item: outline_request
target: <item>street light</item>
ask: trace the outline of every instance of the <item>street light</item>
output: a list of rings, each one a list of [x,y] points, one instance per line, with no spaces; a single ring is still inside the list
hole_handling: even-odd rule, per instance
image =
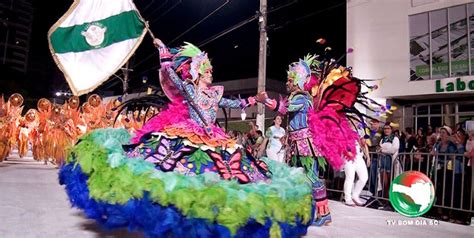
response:
[[[65,96],[66,97],[72,96],[74,95],[70,92],[57,91],[55,94],[57,97]]]

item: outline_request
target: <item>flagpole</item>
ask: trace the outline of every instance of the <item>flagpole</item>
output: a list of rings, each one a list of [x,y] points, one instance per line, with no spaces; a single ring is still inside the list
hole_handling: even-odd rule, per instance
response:
[[[145,29],[146,27],[147,31],[154,40],[156,38],[152,31],[151,30],[149,26],[149,25],[148,21],[145,21],[142,17],[142,20],[145,24]]]
[[[208,134],[212,136],[212,129],[210,125],[206,121],[204,117],[195,104],[192,100],[190,96],[187,92],[188,91],[184,90],[184,95],[187,100],[186,100],[193,110],[194,110],[205,126],[205,129]],[[145,27],[153,39],[157,39],[151,30],[149,26],[148,21],[145,21],[142,17],[142,21],[145,23]]]

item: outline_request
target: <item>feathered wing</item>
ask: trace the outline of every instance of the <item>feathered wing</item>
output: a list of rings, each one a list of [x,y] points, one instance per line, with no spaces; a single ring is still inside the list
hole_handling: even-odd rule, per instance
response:
[[[313,99],[314,103],[314,110],[311,110],[308,116],[310,128],[313,135],[313,142],[321,155],[325,157],[329,164],[336,169],[340,169],[344,164],[347,159],[352,160],[356,153],[355,143],[358,139],[358,135],[349,122],[347,114],[356,110],[354,106],[358,100],[361,93],[361,81],[350,76],[342,66],[338,68],[330,71],[319,84],[315,84],[312,91],[316,92]]]
[[[361,84],[359,80],[354,80],[344,77],[342,77],[329,86],[323,90],[321,99],[318,104],[318,110],[321,110],[327,107],[331,107],[336,111],[342,111],[347,108],[351,108],[354,107],[361,89]]]
[[[312,131],[313,143],[321,156],[323,156],[332,167],[337,170],[341,168],[344,165],[346,158],[352,159],[355,154],[355,142],[358,138],[357,133],[353,130],[344,114],[339,113],[330,107],[327,107],[322,110],[317,111],[315,110],[311,110],[308,116],[310,130]],[[352,152],[352,156],[349,152]]]

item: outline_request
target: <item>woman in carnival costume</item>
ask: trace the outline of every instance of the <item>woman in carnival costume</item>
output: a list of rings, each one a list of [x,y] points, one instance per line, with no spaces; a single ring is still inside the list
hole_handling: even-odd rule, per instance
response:
[[[23,108],[23,97],[17,93],[13,93],[5,103],[3,96],[0,99],[0,162],[6,159],[9,155],[13,147],[16,146],[20,148],[18,139],[19,131],[18,125],[20,120]]]
[[[326,189],[324,183],[319,177],[319,169],[328,163],[336,170],[341,169],[347,160],[353,160],[356,153],[356,143],[359,135],[354,131],[353,126],[360,127],[365,127],[364,120],[365,115],[354,108],[355,103],[359,103],[372,111],[378,111],[381,105],[366,97],[366,92],[361,92],[361,84],[370,89],[374,87],[367,85],[364,81],[352,76],[351,69],[341,66],[333,59],[327,58],[319,59],[319,56],[308,55],[296,62],[289,65],[287,87],[290,94],[288,98],[288,105],[283,105],[287,110],[289,117],[289,125],[288,129],[290,150],[287,154],[291,165],[304,168],[312,184],[312,191],[316,214],[314,225],[319,226],[329,224],[332,220],[329,209]],[[265,104],[271,108],[283,112],[282,103],[273,99],[265,98]],[[354,121],[359,122],[359,125],[351,125]],[[371,103],[375,108],[367,106]]]
[[[243,148],[225,134],[223,130],[215,125],[216,114],[219,107],[243,109],[256,103],[256,98],[230,100],[222,97],[224,88],[220,86],[212,86],[212,67],[206,53],[189,43],[177,50],[168,50],[159,39],[153,43],[159,47],[162,66],[160,80],[164,91],[171,101],[167,108],[146,123],[131,141],[128,133],[122,129],[98,129],[83,136],[72,150],[65,164],[60,171],[60,182],[65,185],[71,202],[74,206],[84,210],[87,216],[110,228],[127,226],[131,230],[143,230],[146,235],[152,237],[298,237],[306,234],[307,228],[312,222],[312,206],[311,185],[302,170],[288,167],[284,164],[273,161],[255,159]]]
[[[36,109],[29,109],[25,115],[25,116],[20,119],[19,128],[19,148],[18,150],[20,158],[25,157],[28,151],[28,146],[29,144],[33,145],[35,137],[37,136],[36,130],[37,130],[39,118],[38,113]]]

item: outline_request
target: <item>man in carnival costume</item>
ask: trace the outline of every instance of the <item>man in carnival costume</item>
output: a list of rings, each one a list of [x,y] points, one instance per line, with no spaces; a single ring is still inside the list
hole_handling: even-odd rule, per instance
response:
[[[351,69],[338,65],[334,59],[326,59],[318,60],[318,56],[308,55],[297,62],[292,63],[289,67],[288,74],[287,88],[290,94],[286,105],[273,99],[267,99],[265,104],[272,109],[284,112],[281,108],[286,107],[289,117],[289,125],[288,129],[290,149],[290,165],[304,168],[312,184],[314,205],[317,211],[313,225],[319,226],[328,224],[332,221],[328,205],[327,193],[324,183],[318,176],[318,172],[321,167],[326,165],[326,161],[336,170],[341,169],[346,159],[353,160],[356,150],[355,146],[358,136],[349,122],[348,117],[362,123],[356,127],[364,127],[363,120],[365,115],[359,112],[353,105],[357,102],[365,106],[368,100],[375,103],[361,92],[362,83],[369,88],[373,87],[366,85],[363,81],[352,76]]]

